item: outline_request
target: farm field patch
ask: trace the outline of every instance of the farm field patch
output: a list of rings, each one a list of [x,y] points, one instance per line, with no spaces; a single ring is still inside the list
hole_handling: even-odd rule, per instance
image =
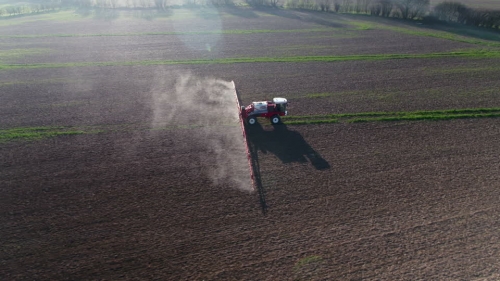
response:
[[[499,237],[499,179],[500,105],[497,47],[424,35],[426,27],[412,26],[413,34],[387,29],[385,19],[364,30],[359,16],[268,10],[261,11],[219,9],[207,13],[187,11],[148,20],[132,14],[106,20],[78,14],[70,20],[44,20],[45,14],[36,22],[19,18],[0,26],[0,63],[0,187],[4,200],[0,205],[1,275],[8,279],[113,279],[220,280],[352,280],[359,279],[406,280],[423,279],[464,280],[498,277]],[[287,97],[289,114],[281,125],[271,126],[266,119],[245,129],[256,183],[252,185],[230,80],[236,84],[242,105],[275,97]],[[471,39],[497,44],[495,40]]]

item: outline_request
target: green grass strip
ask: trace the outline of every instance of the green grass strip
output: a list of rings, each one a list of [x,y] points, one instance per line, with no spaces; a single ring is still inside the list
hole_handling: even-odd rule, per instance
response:
[[[491,113],[487,114],[463,114],[441,115],[410,115],[395,117],[385,117],[363,118],[357,118],[346,121],[349,123],[374,122],[380,122],[409,121],[430,120],[435,121],[457,119],[482,118],[495,118],[500,117],[500,113]]]
[[[30,49],[8,49],[0,50],[0,61],[6,61],[10,60],[24,57],[28,56],[37,55],[50,52],[50,49],[32,48],[28,48]]]
[[[474,108],[458,109],[442,110],[422,111],[400,112],[371,112],[349,113],[338,114],[316,115],[292,116],[287,116],[283,118],[287,120],[302,119],[336,119],[341,118],[364,117],[370,117],[393,116],[406,116],[410,115],[415,116],[422,115],[426,116],[437,115],[446,115],[469,114],[482,114],[489,113],[500,112],[500,107],[496,107],[492,108]]]
[[[240,125],[236,122],[232,122],[230,123],[224,123],[207,125],[205,124],[179,124],[155,123],[152,128],[150,124],[137,124],[129,123],[102,125],[95,125],[79,127],[78,128],[69,126],[39,127],[25,127],[4,129],[0,129],[0,143],[25,140],[26,141],[30,141],[66,135],[73,135],[90,134],[137,131],[150,131],[173,130],[196,130],[202,128],[215,127],[213,128],[228,127],[239,127]],[[327,122],[331,123],[331,120]]]
[[[339,114],[317,115],[295,116],[287,116],[282,119],[287,124],[299,125],[310,124],[335,123],[342,121],[348,123],[372,122],[391,121],[398,121],[439,120],[461,119],[470,118],[493,118],[500,117],[500,108],[497,107],[493,108],[476,108],[456,109],[444,110],[422,111],[400,112],[368,112]]]
[[[289,125],[300,125],[317,124],[326,124],[333,123],[337,123],[340,121],[337,119],[322,119],[316,120],[312,119],[314,120],[296,120],[288,121],[288,119],[285,123]]]
[[[476,109],[462,109],[404,112],[368,112],[345,114],[315,115],[303,116],[287,116],[282,118],[283,122],[288,125],[332,124],[341,122],[348,123],[379,122],[410,121],[428,120],[435,121],[456,119],[477,118],[496,118],[500,117],[500,108],[478,108]],[[157,124],[153,127],[129,124],[119,124],[117,125],[105,125],[87,126],[82,130],[77,130],[73,127],[26,127],[6,129],[0,129],[0,143],[24,140],[35,140],[66,135],[95,134],[95,133],[112,132],[136,130],[148,130],[152,131],[161,130],[196,129],[208,126],[199,124],[181,125]],[[212,125],[213,127],[228,126],[240,126],[233,123]]]
[[[177,35],[175,36],[184,35],[202,35],[225,34],[233,34],[238,35],[251,34],[274,33],[299,33],[322,32],[330,32],[333,30],[330,28],[315,28],[313,29],[289,29],[273,30],[263,29],[241,30],[225,30],[203,31],[181,32],[154,32],[132,33],[113,33],[91,34],[43,34],[21,35],[0,35],[0,38],[34,38],[57,37],[109,37],[132,36],[158,36]]]
[[[235,58],[204,59],[184,60],[156,60],[134,61],[110,62],[81,62],[59,63],[20,64],[0,64],[0,70],[25,69],[50,68],[80,67],[97,66],[135,66],[140,65],[144,66],[155,65],[171,65],[194,64],[223,64],[246,63],[293,63],[316,62],[330,62],[353,61],[372,61],[383,60],[406,59],[453,58],[476,58],[480,59],[491,58],[500,58],[500,51],[486,50],[471,50],[469,51],[440,53],[420,54],[383,54],[361,55],[333,56],[297,56],[285,57]]]
[[[4,129],[0,130],[0,143],[11,141],[20,140],[35,140],[39,139],[59,136],[64,135],[71,135],[84,134],[85,132],[78,130],[74,130],[63,127],[25,127],[21,128]]]
[[[467,73],[488,72],[495,72],[500,73],[500,66],[496,67],[496,66],[479,66],[475,67],[466,67],[446,68],[439,68],[429,69],[428,72],[431,73],[435,73],[454,74]]]

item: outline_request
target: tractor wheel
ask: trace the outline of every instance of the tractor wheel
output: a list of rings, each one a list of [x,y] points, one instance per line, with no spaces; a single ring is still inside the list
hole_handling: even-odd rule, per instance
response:
[[[275,115],[271,117],[271,123],[274,125],[279,124],[281,121],[280,117],[277,115]]]
[[[250,125],[253,125],[257,123],[257,121],[256,117],[250,117],[247,119],[247,123]]]

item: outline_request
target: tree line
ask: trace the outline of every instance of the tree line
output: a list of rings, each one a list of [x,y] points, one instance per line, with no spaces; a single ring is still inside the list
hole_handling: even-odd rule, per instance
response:
[[[282,7],[293,9],[303,9],[316,10],[328,12],[366,14],[376,16],[409,19],[420,19],[430,21],[442,21],[484,27],[500,29],[500,10],[475,9],[454,1],[446,1],[430,8],[430,0],[243,0],[249,5],[253,7],[265,6]],[[91,8],[95,7],[102,8],[119,8],[120,0],[33,0],[31,4],[8,6],[0,9],[0,16],[9,16],[58,10],[67,6],[74,7],[74,6]],[[168,0],[123,0],[126,6],[121,8],[151,8],[165,10],[171,6]],[[233,5],[235,0],[183,0],[185,6],[202,6],[206,5],[223,6]]]
[[[431,8],[430,5],[430,0],[287,0],[285,6],[291,8],[307,9],[345,13],[367,14],[384,17],[392,17],[406,19],[419,19],[429,21],[441,21],[500,29],[500,10],[476,9],[468,7],[461,3],[453,1],[446,1],[438,4]],[[250,2],[256,0],[246,0]],[[271,2],[268,5],[273,6]]]

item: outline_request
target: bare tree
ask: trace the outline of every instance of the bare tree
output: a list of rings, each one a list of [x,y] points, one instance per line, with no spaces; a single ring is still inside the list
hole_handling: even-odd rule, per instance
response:
[[[369,12],[369,8],[372,2],[372,0],[363,0],[362,4],[363,6],[363,11],[364,13],[368,13]]]
[[[401,17],[405,19],[413,19],[420,16],[420,17],[423,16],[428,9],[430,4],[430,0],[396,0],[395,5]]]
[[[24,6],[15,6],[14,9],[15,9],[15,13],[18,14],[22,14],[24,9]]]
[[[306,9],[316,10],[317,8],[316,4],[314,0],[303,0],[299,2],[299,8]]]
[[[334,11],[337,13],[339,12],[341,5],[339,1],[341,0],[334,0],[333,7]]]
[[[381,14],[381,9],[382,11],[380,3],[376,2],[377,3],[373,3],[370,7],[370,14],[373,15],[380,16]]]
[[[13,7],[9,6],[5,8],[6,15],[7,14],[9,14],[9,16],[13,14],[14,10],[13,11]]]
[[[151,3],[151,1],[149,0],[140,0],[140,2],[139,2],[141,7],[144,8],[149,8]]]
[[[394,4],[393,0],[373,0],[370,6],[370,14],[373,15],[388,17],[390,16],[393,10]]]
[[[320,0],[319,5],[321,11],[326,11],[326,12],[330,11],[331,7],[331,2],[333,1],[329,0]]]
[[[494,13],[493,15],[494,25],[491,27],[495,28],[500,29],[500,11],[496,11],[492,12]]]
[[[298,0],[286,0],[285,5],[286,8],[291,8],[293,9],[298,7]]]
[[[343,12],[350,12],[352,8],[352,0],[343,0],[341,5],[340,10]]]
[[[270,6],[274,7],[278,7],[279,5],[279,0],[268,0]]]
[[[430,4],[430,0],[414,0],[415,3],[413,7],[413,12],[411,15],[411,19],[418,18],[416,17],[420,18],[424,17],[429,10]]]
[[[164,10],[166,9],[168,5],[168,1],[166,0],[154,0],[154,4],[156,8],[160,10]]]
[[[483,10],[481,11],[477,11],[482,15],[481,17],[482,21],[481,22],[481,26],[491,28],[498,28],[500,25],[500,11]]]
[[[260,6],[264,6],[265,3],[264,0],[245,0],[246,3],[251,6],[255,7]]]
[[[456,2],[451,2],[445,1],[435,6],[433,10],[433,15],[438,19],[444,21],[452,22],[465,23],[469,9],[468,7],[460,3]]]
[[[389,17],[391,14],[394,8],[394,4],[393,0],[379,0],[379,1],[381,5],[381,15],[384,17]]]
[[[371,0],[356,0],[356,2],[354,6],[354,11],[357,13],[368,13]]]
[[[87,8],[89,8],[93,5],[93,1],[91,0],[79,0],[79,6]]]
[[[360,13],[362,8],[362,4],[360,3],[364,0],[355,0],[355,2],[353,6],[353,9],[355,13]]]
[[[108,5],[108,1],[106,0],[96,0],[96,6],[102,8],[106,8]]]

